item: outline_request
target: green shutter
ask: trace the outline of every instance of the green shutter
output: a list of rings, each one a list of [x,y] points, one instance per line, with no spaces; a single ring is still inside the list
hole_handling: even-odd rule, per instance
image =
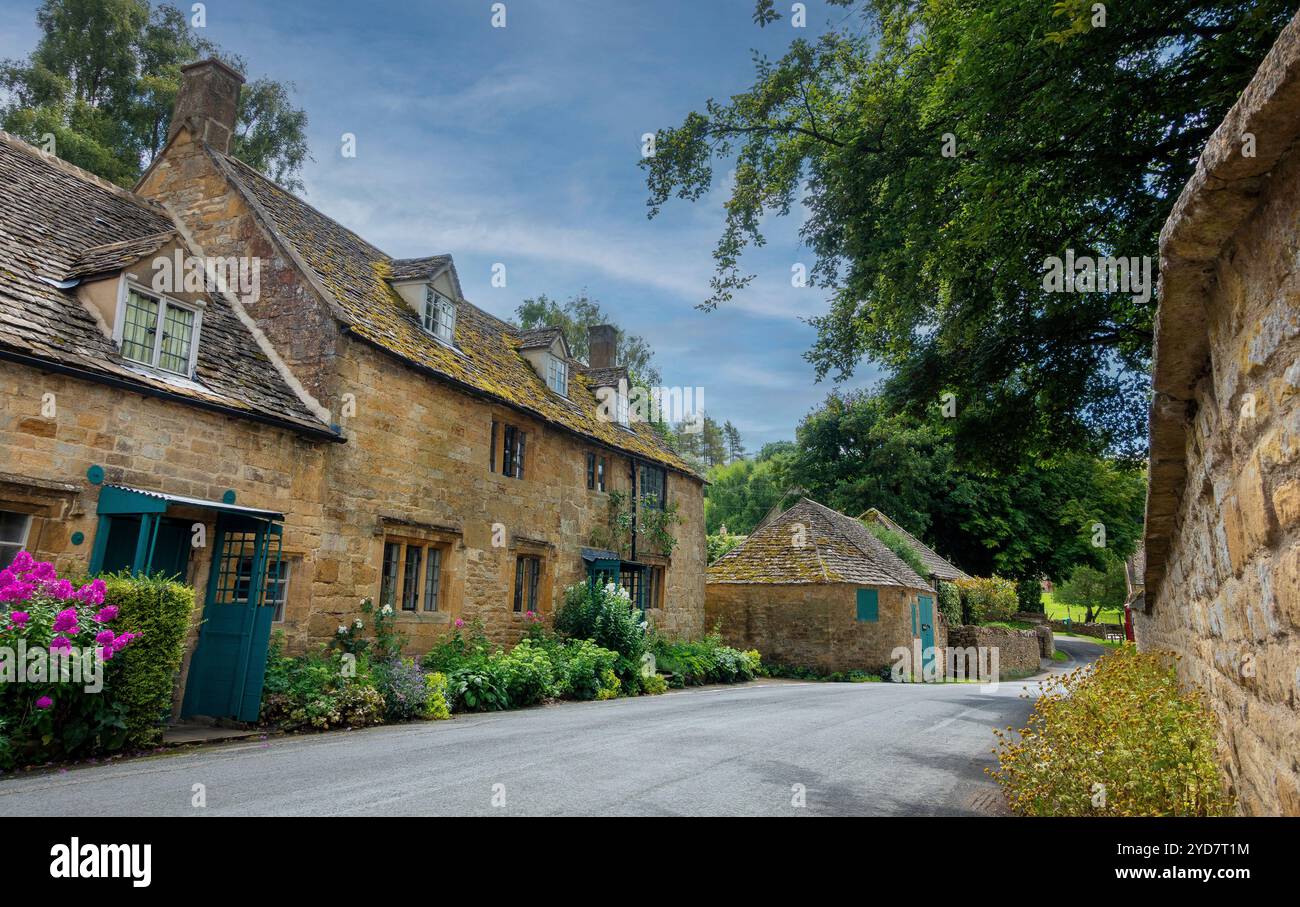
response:
[[[878,622],[878,590],[873,588],[857,589],[856,596],[856,620],[862,622]]]

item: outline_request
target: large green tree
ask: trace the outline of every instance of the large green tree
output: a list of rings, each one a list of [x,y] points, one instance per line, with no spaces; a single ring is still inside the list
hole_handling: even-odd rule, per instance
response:
[[[713,187],[717,166],[732,174],[708,307],[724,303],[753,279],[741,261],[747,248],[763,244],[766,217],[799,210],[802,239],[817,257],[812,281],[830,290],[831,311],[816,320],[819,336],[808,356],[821,375],[849,376],[865,355],[887,366],[891,376],[885,388],[890,410],[919,416],[949,394],[958,458],[1011,469],[1057,450],[1143,452],[1153,306],[1124,293],[1063,294],[1043,290],[1044,260],[1067,253],[1155,257],[1159,230],[1205,143],[1294,10],[1285,0],[1136,0],[1104,5],[1104,24],[1088,0],[827,0],[851,10],[817,40],[795,39],[780,59],[758,58],[752,86],[728,99],[709,100],[675,127],[658,131],[655,155],[645,159],[651,217],[673,196],[696,201]],[[758,0],[755,20],[766,26],[781,17],[772,0]]]
[[[247,72],[247,63],[201,37],[181,10],[169,5],[150,6],[147,0],[44,0],[36,15],[42,38],[26,60],[9,60],[0,65],[0,86],[6,93],[0,116],[5,129],[45,148],[53,137],[53,151],[64,159],[122,185],[132,186],[165,142],[182,66],[206,56],[219,56],[241,72]],[[293,105],[290,85],[263,78],[243,86],[231,153],[291,189],[302,188],[299,172],[308,155],[305,113]]]

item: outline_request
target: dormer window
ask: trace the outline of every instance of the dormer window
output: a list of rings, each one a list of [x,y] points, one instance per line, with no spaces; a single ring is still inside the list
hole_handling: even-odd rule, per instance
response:
[[[121,321],[121,348],[123,357],[138,364],[187,377],[193,374],[197,352],[197,341],[201,318],[198,310],[165,297],[152,295],[132,286],[128,286]]]
[[[456,312],[455,304],[449,299],[430,286],[426,290],[426,294],[421,319],[422,329],[449,344],[454,343]]]
[[[567,389],[568,373],[567,362],[554,354],[548,354],[546,382],[549,388],[561,395],[567,396]]]
[[[616,394],[616,420],[619,425],[626,427],[630,425],[629,400],[629,396],[625,393],[620,392]]]

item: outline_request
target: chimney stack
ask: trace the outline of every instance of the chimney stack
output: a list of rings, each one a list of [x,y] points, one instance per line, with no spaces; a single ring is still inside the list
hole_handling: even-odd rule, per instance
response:
[[[168,132],[169,141],[179,131],[182,125],[189,125],[195,136],[222,153],[228,153],[237,117],[240,89],[246,80],[240,73],[216,58],[212,58],[182,67],[182,83],[177,96]]]
[[[614,368],[617,344],[617,330],[613,325],[603,324],[589,327],[588,334],[588,352],[589,366],[594,369]]]

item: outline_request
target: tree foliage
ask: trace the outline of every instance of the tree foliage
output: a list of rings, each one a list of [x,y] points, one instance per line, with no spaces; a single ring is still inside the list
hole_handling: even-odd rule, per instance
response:
[[[42,38],[26,60],[8,60],[0,64],[0,86],[6,95],[0,114],[4,128],[44,148],[52,135],[55,154],[120,185],[132,186],[164,145],[183,65],[215,55],[242,72],[247,72],[247,62],[199,36],[181,10],[169,5],[150,6],[148,0],[44,0],[36,15]],[[305,113],[292,104],[292,85],[262,78],[243,85],[231,153],[292,190],[303,187],[298,174],[308,155]]]
[[[754,278],[741,264],[746,249],[762,244],[768,215],[799,212],[802,239],[817,257],[811,279],[830,291],[831,309],[816,320],[818,339],[808,356],[820,376],[848,377],[865,355],[890,369],[885,398],[891,411],[919,417],[946,393],[954,394],[958,459],[1011,467],[1065,449],[1140,455],[1143,448],[1153,307],[1119,293],[1053,294],[1042,289],[1043,259],[1066,252],[1155,257],[1159,230],[1210,133],[1244,87],[1293,10],[1282,0],[1143,0],[1110,6],[1105,27],[1093,27],[1089,2],[1027,3],[1022,0],[828,0],[852,11],[817,40],[795,39],[780,59],[757,58],[752,86],[722,101],[710,99],[675,127],[658,131],[655,156],[644,159],[652,218],[672,197],[696,201],[712,189],[719,164],[731,177],[708,308],[728,301]],[[758,0],[754,20],[765,26],[782,17],[775,3]]]

